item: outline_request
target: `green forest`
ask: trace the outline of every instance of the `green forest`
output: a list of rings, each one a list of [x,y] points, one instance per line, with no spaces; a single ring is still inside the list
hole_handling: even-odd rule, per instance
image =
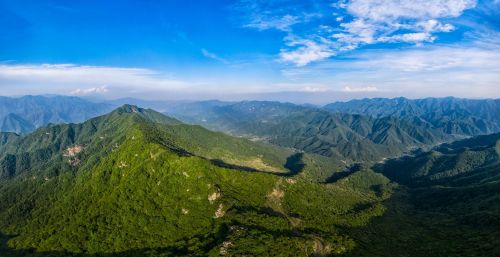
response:
[[[108,114],[77,124],[50,125],[23,136],[2,132],[0,158],[0,253],[4,256],[491,256],[500,255],[499,133],[440,146],[434,150],[383,162],[347,163],[338,159],[213,132],[196,125],[188,125],[151,110],[125,105]]]

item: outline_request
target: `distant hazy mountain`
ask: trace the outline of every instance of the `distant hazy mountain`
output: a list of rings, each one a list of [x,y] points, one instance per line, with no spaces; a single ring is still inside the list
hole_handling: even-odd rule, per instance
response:
[[[234,103],[216,102],[210,101],[187,104],[180,108],[172,108],[168,113],[188,122],[199,124],[207,127],[236,135],[249,137],[270,142],[282,146],[290,147],[330,157],[337,157],[353,161],[375,160],[399,154],[405,151],[415,148],[447,141],[452,139],[452,137],[440,131],[421,124],[416,124],[391,117],[375,118],[368,116],[336,113],[332,113],[325,110],[286,103],[254,101],[249,101]]]
[[[10,132],[25,133],[34,130],[35,126],[18,115],[17,115],[13,113],[9,113],[4,117],[0,121],[0,131],[6,132]]]
[[[57,96],[25,96],[20,98],[0,97],[0,131],[5,132],[9,132],[24,133],[29,132],[36,128],[52,123],[72,123],[81,122],[93,117],[109,112],[115,106],[111,104],[89,102],[79,97]]]
[[[429,98],[412,100],[404,98],[396,98],[392,99],[380,98],[354,100],[346,102],[337,102],[324,106],[325,109],[336,112],[369,115],[376,117],[394,117],[407,120],[415,124],[438,129],[449,134],[470,135],[474,135],[494,133],[500,131],[500,99],[493,99],[477,100],[448,97],[446,98]]]

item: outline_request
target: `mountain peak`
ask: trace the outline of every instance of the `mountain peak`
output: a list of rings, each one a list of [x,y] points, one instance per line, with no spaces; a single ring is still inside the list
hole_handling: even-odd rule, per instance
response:
[[[135,105],[127,104],[125,104],[111,112],[119,115],[126,114],[130,115],[131,114],[135,114],[139,116],[155,123],[169,124],[170,125],[180,124],[183,123],[174,118],[166,116],[154,110],[141,108]]]
[[[130,113],[140,113],[144,112],[144,109],[137,107],[139,106],[129,104],[125,104],[115,110],[119,112]]]

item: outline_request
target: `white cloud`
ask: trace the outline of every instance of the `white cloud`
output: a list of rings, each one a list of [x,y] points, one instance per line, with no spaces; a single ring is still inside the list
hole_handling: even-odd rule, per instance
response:
[[[444,24],[443,24],[438,21],[434,19],[418,22],[416,24],[417,27],[421,28],[422,31],[431,32],[449,32],[455,29],[453,25],[448,23]]]
[[[305,92],[309,92],[314,93],[325,92],[329,91],[329,89],[323,86],[319,87],[317,86],[307,86],[302,88],[298,91]]]
[[[477,1],[473,0],[422,0],[418,1],[412,0],[351,0],[346,4],[345,9],[351,14],[356,17],[379,23],[390,23],[402,19],[409,19],[422,20],[439,18],[454,17],[460,16],[464,10],[475,7]]]
[[[108,86],[103,86],[99,87],[95,87],[87,88],[83,89],[79,88],[69,93],[72,95],[84,95],[99,94],[103,94],[108,92],[109,91],[107,87]]]
[[[331,36],[341,43],[337,50],[352,50],[356,46],[361,43],[368,44],[374,43],[375,39],[376,27],[372,24],[368,23],[362,19],[356,19],[351,22],[347,23],[341,23],[340,25],[345,31],[341,33],[336,33]]]
[[[205,49],[201,49],[201,51],[202,55],[206,57],[220,62],[228,64],[227,63],[229,62],[225,59],[220,57],[214,53],[211,52]]]
[[[249,23],[245,25],[245,27],[254,28],[261,30],[275,29],[279,30],[286,31],[290,30],[290,27],[302,21],[298,18],[300,17],[289,15],[291,14],[287,14],[281,17],[268,17],[260,15],[255,15]]]
[[[398,42],[420,44],[424,42],[432,42],[437,38],[432,34],[440,32],[450,32],[456,28],[450,23],[443,23],[438,19],[457,17],[461,15],[464,10],[475,7],[477,1],[473,0],[424,0],[420,1],[406,0],[352,0],[339,7],[345,9],[352,17],[354,20],[340,24],[341,31],[332,35],[340,44],[332,46],[338,51],[354,49],[364,44],[373,44],[381,42],[398,43]]]
[[[363,67],[369,69],[379,69],[394,70],[406,72],[417,72],[436,71],[450,69],[456,69],[463,73],[470,73],[479,70],[490,72],[500,71],[500,46],[493,50],[471,46],[469,47],[434,47],[426,49],[418,49],[402,51],[391,51],[383,53],[377,52],[370,54],[362,54],[357,57],[363,59],[355,63],[359,68]],[[498,78],[500,81],[500,74]]]
[[[84,66],[69,64],[44,64],[40,65],[0,65],[0,86],[4,92],[10,91],[14,94],[38,93],[75,94],[107,93],[113,90],[123,93],[134,91],[148,90],[169,91],[189,88],[192,84],[185,81],[174,79],[152,70],[139,68],[129,68],[98,66]],[[29,87],[28,93],[24,90]],[[107,85],[98,87],[94,85]]]
[[[335,55],[335,52],[330,49],[327,45],[320,43],[315,42],[311,40],[298,39],[294,37],[289,37],[287,45],[295,48],[292,50],[282,50],[280,54],[281,60],[294,63],[298,66],[304,66],[311,62],[324,59]]]
[[[386,37],[382,37],[378,38],[377,42],[388,42],[392,43],[397,42],[401,42],[416,43],[416,44],[424,42],[433,42],[436,38],[429,33],[425,32],[419,32],[417,33],[411,33],[399,34]]]
[[[356,87],[346,86],[341,90],[344,92],[354,92],[358,93],[359,92],[373,92],[378,91],[377,87],[372,86],[362,87]]]
[[[358,92],[360,97],[372,96],[375,94],[381,97],[405,96],[413,98],[435,96],[451,96],[474,98],[500,98],[500,45],[487,45],[447,46],[437,45],[424,48],[372,50],[362,50],[351,54],[349,59],[334,59],[322,62],[306,67],[289,67],[281,73],[295,83],[311,83],[327,85],[331,88],[351,94]],[[369,91],[374,89],[369,87],[376,87],[376,91]]]
[[[241,0],[234,5],[234,9],[238,11],[242,14],[239,18],[243,20],[243,27],[256,29],[261,31],[274,29],[286,32],[292,31],[292,27],[295,25],[306,23],[316,18],[321,17],[320,13],[315,11],[316,3],[307,1],[293,1],[245,0]]]
[[[0,68],[0,95],[53,94],[66,94],[96,96],[108,98],[129,97],[137,97],[153,99],[228,99],[233,95],[249,93],[259,93],[277,90],[273,85],[276,81],[272,81],[261,71],[270,72],[266,67],[262,67],[258,70],[253,71],[244,66],[245,73],[240,72],[240,68],[224,67],[223,71],[211,69],[179,74],[174,77],[166,71],[162,71],[142,68],[129,68],[102,66],[85,66],[70,64],[44,64],[40,65],[30,64],[2,64]]]
[[[304,21],[303,16],[297,15],[278,15],[271,10],[262,10],[262,6],[257,4],[262,14],[256,16],[255,23],[250,23],[252,27],[262,30],[272,28],[288,31],[288,36],[283,39],[288,47],[280,51],[281,60],[292,63],[298,66],[304,66],[312,62],[322,60],[336,55],[340,52],[349,51],[356,49],[363,45],[382,43],[406,43],[420,45],[429,42],[434,42],[438,37],[437,33],[446,33],[455,30],[455,26],[448,19],[460,16],[465,10],[476,7],[476,0],[422,0],[418,1],[410,0],[347,0],[329,6],[337,10],[332,14],[336,22],[330,26],[322,24],[306,32],[297,33],[291,26]],[[289,38],[291,34],[301,39],[291,45]],[[344,13],[339,17],[339,12]]]

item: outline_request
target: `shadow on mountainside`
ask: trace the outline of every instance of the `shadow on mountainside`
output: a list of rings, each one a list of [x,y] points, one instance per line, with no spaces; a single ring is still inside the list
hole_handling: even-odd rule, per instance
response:
[[[301,172],[302,172],[305,167],[305,164],[303,160],[304,154],[302,153],[297,153],[288,157],[284,166],[286,168],[291,172],[288,173],[284,175],[287,176],[293,176],[297,175]]]
[[[399,184],[394,190],[389,198],[383,202],[385,210],[383,215],[372,218],[366,226],[348,228],[344,226],[343,231],[353,238],[357,245],[352,251],[341,256],[348,257],[397,256],[428,257],[436,256],[459,257],[500,256],[500,206],[497,201],[500,194],[500,181],[474,185],[461,186],[423,185],[416,187],[411,182],[410,178],[402,177],[401,173],[407,172],[407,167],[403,166],[397,170],[399,177],[384,171],[384,164],[379,163],[373,165],[371,169],[387,177],[392,181]],[[387,160],[386,164],[395,161],[401,161],[401,159]]]
[[[354,173],[362,170],[363,168],[362,164],[353,164],[353,165],[346,169],[346,170],[338,172],[335,172],[333,175],[326,179],[325,183],[334,183]]]
[[[214,165],[223,168],[233,169],[242,171],[253,172],[257,172],[284,177],[291,177],[297,175],[302,172],[305,166],[303,159],[303,153],[297,153],[288,157],[284,166],[289,172],[283,173],[267,171],[250,167],[233,164],[228,163],[220,159],[207,159],[203,157],[199,156],[198,157],[202,158],[209,161]]]

